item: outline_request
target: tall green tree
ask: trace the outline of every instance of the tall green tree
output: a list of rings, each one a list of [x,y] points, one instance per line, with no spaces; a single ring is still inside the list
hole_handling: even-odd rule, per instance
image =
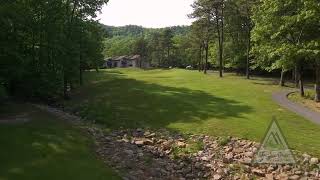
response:
[[[161,43],[160,43],[163,48],[164,50],[165,48],[166,54],[166,58],[167,64],[171,66],[172,65],[173,65],[170,58],[170,54],[173,47],[173,38],[174,36],[172,30],[170,28],[166,28],[162,33],[161,36],[161,40],[160,38]]]
[[[225,34],[225,1],[223,0],[196,0],[192,6],[194,10],[194,11],[190,16],[193,18],[206,20],[207,24],[206,27],[207,33],[207,37],[209,37],[210,31],[214,31],[216,34],[217,41],[218,47],[218,56],[219,72],[219,76],[222,77],[223,75],[223,65],[224,67],[223,57]],[[206,60],[208,56],[209,43],[210,39],[210,38],[204,42],[206,51]],[[206,72],[206,67],[205,69],[205,74]]]
[[[81,69],[80,64],[83,64],[82,51],[87,44],[81,42],[85,32],[91,32],[90,41],[95,41],[98,39],[92,34],[98,34],[90,30],[89,26],[83,26],[96,16],[96,12],[101,10],[103,4],[107,3],[107,0],[60,0],[54,1],[32,0],[14,0],[12,1],[1,1],[0,10],[0,56],[1,60],[0,79],[3,79],[7,91],[12,95],[18,95],[30,98],[38,98],[49,101],[62,97],[67,97],[67,93],[79,82],[80,77],[79,69]],[[94,55],[102,53],[99,51],[95,51]]]
[[[254,25],[252,21],[253,9],[254,6],[257,2],[257,0],[232,0],[226,2],[225,23],[226,35],[227,33],[226,42],[226,48],[225,46],[227,52],[225,56],[225,60],[233,67],[241,69],[245,69],[246,78],[249,79],[250,77],[250,67],[251,61],[250,63],[251,40],[251,31]]]
[[[281,84],[283,85],[283,73],[297,66],[299,76],[300,92],[301,96],[304,96],[303,76],[304,69],[310,60],[315,58],[314,54],[317,54],[316,47],[309,49],[307,44],[313,44],[319,31],[319,20],[317,22],[319,2],[312,0],[305,1],[299,0],[278,1],[276,0],[266,0],[260,2],[260,5],[255,9],[255,13],[253,18],[255,25],[253,32],[254,47],[253,51],[256,55],[257,63],[262,67],[269,69],[281,69]]]
[[[192,23],[191,32],[190,37],[191,35],[191,42],[194,44],[192,44],[195,48],[193,49],[198,49],[198,68],[199,72],[207,68],[204,66],[203,57],[203,52],[205,48],[205,44],[204,42],[209,38],[205,36],[208,35],[206,31],[205,33],[206,20],[204,19],[200,19]],[[206,62],[208,62],[208,59],[206,59]]]
[[[133,49],[134,54],[140,55],[141,60],[139,66],[140,67],[142,67],[142,61],[146,61],[148,57],[148,44],[144,37],[139,37],[141,38],[138,38],[134,44],[134,51]]]

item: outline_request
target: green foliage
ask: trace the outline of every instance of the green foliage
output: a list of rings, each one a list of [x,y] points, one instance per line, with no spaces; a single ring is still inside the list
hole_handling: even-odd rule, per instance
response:
[[[303,97],[302,98],[298,92],[292,93],[288,96],[288,98],[296,102],[300,102],[306,99],[309,100],[314,100],[315,94],[315,92],[310,90],[306,90],[308,91],[305,91],[305,96]],[[313,102],[313,103],[317,104],[314,102]]]
[[[157,29],[145,28],[130,25],[130,26],[119,27],[115,27],[105,26],[105,31],[106,29],[108,35],[104,42],[104,57],[110,57],[126,55],[139,54],[142,58],[146,59],[151,62],[155,66],[164,67],[173,66],[184,66],[188,65],[193,62],[191,58],[193,55],[191,51],[190,52],[191,47],[188,41],[190,40],[188,32],[190,27],[186,26],[176,26],[174,27]]]
[[[105,57],[112,57],[116,56],[129,55],[133,54],[133,46],[136,40],[136,38],[129,36],[117,36],[109,39],[105,39],[104,42],[104,51],[103,53]]]
[[[183,156],[187,156],[194,153],[198,153],[200,151],[204,149],[204,143],[202,141],[198,141],[188,140],[187,145],[187,146],[182,148],[175,145],[174,144],[172,148],[172,152],[171,157],[172,155],[174,159],[178,159],[182,157]]]
[[[226,145],[231,141],[230,137],[220,137],[218,140],[218,144],[221,146],[225,146]]]
[[[148,43],[145,38],[141,37],[139,38],[134,42],[133,49],[134,54],[136,54],[140,55],[143,60],[147,58],[149,54],[148,53]]]
[[[146,30],[146,29],[140,26],[133,25],[129,25],[121,27],[118,27],[103,25],[104,24],[100,25],[103,27],[106,33],[106,36],[109,38],[111,38],[115,36],[135,36],[133,37],[141,36]]]
[[[173,38],[174,55],[173,56],[172,63],[176,66],[180,67],[184,67],[190,65],[195,65],[197,64],[198,56],[198,47],[194,47],[198,44],[193,44],[193,40],[189,33],[187,36],[182,35],[178,35]]]
[[[1,1],[0,10],[0,57],[1,61],[0,78],[4,80],[4,83],[10,94],[30,98],[35,97],[43,99],[47,101],[65,96],[79,81],[79,77],[83,73],[78,73],[86,68],[97,67],[103,56],[101,55],[102,47],[102,32],[97,23],[87,17],[96,17],[96,12],[101,10],[103,4],[107,3],[109,0],[87,0],[67,1],[61,0],[53,1],[31,0],[28,1],[18,0],[12,1]]]
[[[317,55],[319,58],[319,51],[320,47],[318,43],[314,42],[319,41],[319,20],[320,15],[319,10],[320,3],[315,0],[291,0],[287,1],[267,0],[259,2],[261,3],[256,8],[253,18],[255,25],[253,32],[254,47],[252,52],[255,54],[257,66],[270,70],[282,68],[286,70],[290,70],[296,65],[307,60],[315,60]]]
[[[145,35],[148,36],[154,33],[158,33],[163,31],[168,28],[145,28],[141,26],[131,25],[124,26],[120,27],[109,26],[101,24],[105,32],[105,34],[107,38],[111,38],[117,36],[126,36],[137,37]],[[179,34],[185,35],[189,32],[190,28],[189,26],[172,26],[174,27],[170,27],[174,35],[181,35]]]

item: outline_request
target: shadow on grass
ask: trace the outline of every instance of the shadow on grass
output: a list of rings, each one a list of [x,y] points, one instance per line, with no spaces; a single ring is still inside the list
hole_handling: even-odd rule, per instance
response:
[[[91,151],[92,149],[87,146],[92,146],[91,140],[81,134],[79,130],[70,126],[59,119],[45,112],[39,110],[27,104],[17,104],[13,103],[9,105],[17,113],[27,113],[27,117],[32,121],[22,124],[0,124],[0,157],[1,161],[0,166],[0,180],[27,180],[44,179],[48,180],[65,179],[75,179],[79,180],[98,179],[119,179],[115,173],[101,161],[96,158]]]
[[[253,81],[253,84],[260,85],[268,85],[266,86],[275,85],[279,85],[279,80],[275,78],[270,78],[256,77],[252,77],[248,80]]]
[[[76,94],[72,101],[67,103],[73,112],[79,112],[81,116],[112,128],[127,127],[149,127],[154,128],[165,127],[171,123],[178,122],[184,123],[195,122],[200,123],[210,118],[224,119],[226,120],[230,117],[241,117],[241,113],[248,113],[252,111],[252,108],[234,100],[226,99],[214,96],[205,92],[201,91],[184,88],[169,87],[126,78],[126,76],[107,72],[105,72],[94,79],[93,74],[90,74],[90,84],[83,88]]]

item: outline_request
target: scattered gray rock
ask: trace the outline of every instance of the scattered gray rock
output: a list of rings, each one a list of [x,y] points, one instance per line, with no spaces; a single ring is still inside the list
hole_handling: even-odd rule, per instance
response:
[[[217,174],[213,176],[213,179],[216,180],[221,180],[222,178],[222,176]]]
[[[178,140],[177,145],[179,148],[185,148],[186,147],[186,143],[179,141]]]
[[[310,160],[310,164],[314,165],[319,163],[319,159],[317,158],[311,158]]]
[[[97,138],[97,141],[103,141],[97,144],[101,144],[105,146],[98,147],[100,156],[104,158],[121,172],[130,171],[124,176],[131,180],[134,173],[140,179],[236,179],[254,179],[258,178],[269,179],[288,179],[293,180],[306,178],[320,178],[316,171],[305,174],[300,168],[304,169],[313,163],[317,163],[316,159],[308,158],[306,154],[300,157],[301,161],[306,158],[309,159],[307,164],[298,165],[258,165],[252,164],[252,159],[254,155],[254,148],[258,147],[257,143],[237,138],[232,138],[228,144],[223,146],[219,145],[218,138],[206,136],[197,136],[193,135],[186,139],[182,139],[179,135],[171,135],[167,132],[153,132],[149,130],[139,129],[137,130],[127,130],[119,132],[115,132],[116,136],[110,136],[106,135],[102,138]],[[186,142],[198,142],[202,141],[204,145],[204,149],[188,154],[182,153],[178,153],[188,146]],[[132,144],[125,141],[119,141],[123,144],[115,144],[120,139],[132,139]],[[95,135],[100,133],[95,133],[96,129],[91,129],[91,134]]]
[[[140,147],[144,145],[144,141],[140,140],[138,140],[134,142],[136,145],[140,146]]]
[[[264,177],[265,176],[265,172],[261,171],[263,170],[258,169],[254,169],[253,168],[252,173],[258,176]]]
[[[290,180],[296,180],[300,179],[300,176],[298,175],[292,175],[294,176],[290,176],[289,179]]]

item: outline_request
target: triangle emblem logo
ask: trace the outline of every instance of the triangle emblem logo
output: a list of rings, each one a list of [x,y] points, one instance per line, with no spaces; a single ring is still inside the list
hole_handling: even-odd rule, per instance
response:
[[[295,160],[293,155],[283,134],[278,123],[274,117],[266,133],[259,149],[255,155],[253,159],[253,163],[260,164],[295,164]]]

